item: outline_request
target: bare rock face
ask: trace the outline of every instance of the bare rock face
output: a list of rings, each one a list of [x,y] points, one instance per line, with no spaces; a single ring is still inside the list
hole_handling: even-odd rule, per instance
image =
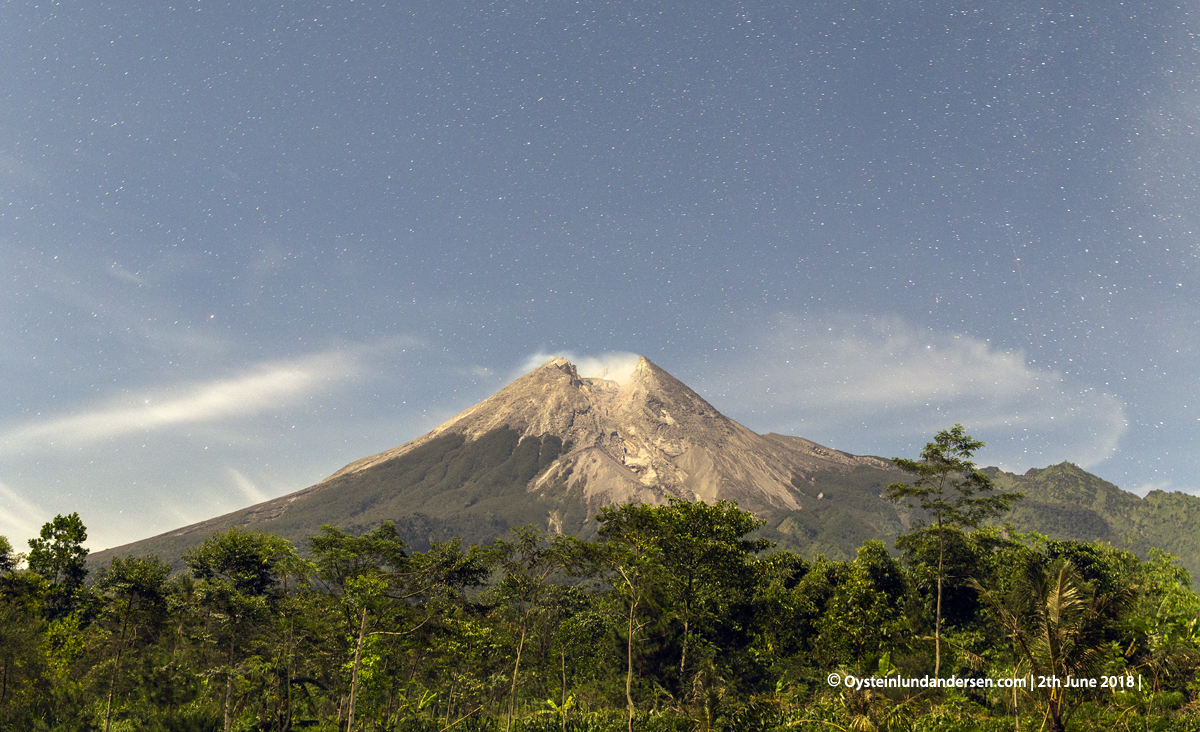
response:
[[[555,462],[530,482],[529,491],[540,492],[562,485],[593,507],[629,502],[662,503],[668,495],[711,502],[729,498],[748,510],[799,509],[808,496],[792,484],[792,478],[818,470],[843,469],[882,461],[848,455],[799,438],[758,434],[719,413],[699,395],[643,356],[625,381],[580,377],[574,365],[564,358],[554,358],[421,437],[399,447],[352,463],[330,478],[335,478],[395,459],[445,434],[461,434],[471,441],[501,426],[518,431],[524,437],[559,436],[567,447]]]

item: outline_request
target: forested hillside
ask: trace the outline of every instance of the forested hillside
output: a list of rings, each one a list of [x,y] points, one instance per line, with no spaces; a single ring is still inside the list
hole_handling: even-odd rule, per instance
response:
[[[1053,539],[1109,542],[1145,558],[1156,548],[1173,554],[1194,577],[1200,570],[1200,497],[1174,492],[1153,491],[1142,498],[1072,464],[1066,462],[1017,475],[991,467],[982,470],[999,489],[1022,492],[1025,498],[996,519],[998,524],[1006,523],[1019,532],[1037,532]],[[890,546],[906,529],[904,512],[883,497],[883,487],[897,476],[893,472],[865,466],[841,473],[816,474],[809,492],[820,492],[821,500],[806,503],[804,510],[770,515],[761,533],[781,546],[806,555],[818,552],[849,560],[864,540],[881,539]]]
[[[353,533],[363,533],[391,521],[408,545],[424,551],[433,542],[460,539],[468,543],[486,543],[517,526],[536,525],[550,532],[571,526],[583,527],[575,535],[594,539],[597,528],[578,492],[569,491],[562,481],[548,483],[541,492],[527,489],[564,450],[564,443],[552,435],[521,439],[514,431],[499,428],[470,443],[457,433],[439,437],[404,455],[357,472],[338,475],[309,490],[238,511],[127,546],[107,550],[90,559],[93,567],[123,555],[158,556],[182,570],[182,555],[213,533],[240,525],[285,537],[303,551],[322,523],[338,525]],[[1200,497],[1155,491],[1143,499],[1067,462],[1017,475],[990,468],[983,470],[999,488],[1024,492],[1027,497],[999,519],[1020,532],[1036,532],[1058,540],[1106,541],[1146,558],[1151,547],[1169,551],[1193,575],[1200,568]],[[801,510],[762,510],[758,514],[764,522],[757,535],[805,556],[818,554],[849,561],[865,541],[880,540],[890,547],[906,531],[904,510],[884,497],[884,487],[900,475],[894,470],[866,463],[841,470],[814,471],[792,481],[806,496]]]

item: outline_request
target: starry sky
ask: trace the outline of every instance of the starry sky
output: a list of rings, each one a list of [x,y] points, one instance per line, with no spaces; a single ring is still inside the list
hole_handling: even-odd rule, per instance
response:
[[[852,453],[911,456],[938,430],[958,423],[987,444],[977,460],[1018,472],[1070,460],[1127,489],[1200,492],[1200,37],[1200,3],[1030,0],[873,2],[549,1],[99,2],[78,5],[14,0],[0,6],[0,531],[19,547],[55,514],[79,511],[96,549],[131,541],[311,485],[349,462],[416,437],[554,354],[574,358],[586,374],[616,373],[642,353],[751,429],[796,434]]]

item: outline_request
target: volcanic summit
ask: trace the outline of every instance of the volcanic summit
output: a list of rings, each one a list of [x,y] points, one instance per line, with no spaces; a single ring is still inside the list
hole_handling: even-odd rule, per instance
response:
[[[600,507],[629,502],[662,503],[669,496],[702,501],[736,500],[741,507],[763,514],[799,511],[819,498],[815,476],[862,467],[886,471],[891,465],[878,458],[852,456],[797,437],[756,433],[721,414],[700,395],[643,356],[620,380],[581,377],[570,360],[555,357],[424,435],[393,449],[354,461],[321,482],[303,490],[110,552],[157,551],[174,554],[215,531],[237,525],[259,528],[299,541],[316,533],[323,523],[364,530],[391,519],[417,544],[454,535],[482,541],[505,532],[510,525],[533,524],[552,532],[587,534]]]

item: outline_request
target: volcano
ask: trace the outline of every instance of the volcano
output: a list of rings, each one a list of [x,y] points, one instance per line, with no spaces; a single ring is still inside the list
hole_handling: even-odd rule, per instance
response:
[[[770,434],[760,435],[721,414],[694,391],[642,356],[626,379],[581,378],[575,366],[563,358],[554,358],[505,387],[492,397],[463,412],[422,437],[394,449],[352,463],[312,490],[405,457],[448,435],[460,435],[471,443],[505,431],[520,444],[530,439],[544,446],[551,439],[557,452],[524,486],[529,495],[548,498],[559,493],[592,509],[626,502],[662,503],[669,496],[709,502],[732,499],[750,511],[797,510],[816,497],[794,482],[816,473],[863,465],[890,470],[891,464],[878,458],[851,456],[800,438]],[[552,515],[546,519],[552,529],[557,524]],[[577,532],[581,526],[558,527]]]
[[[826,498],[828,478],[856,473],[879,473],[867,492],[877,500],[882,485],[896,473],[887,460],[847,454],[798,437],[757,433],[725,416],[694,391],[643,356],[620,380],[582,377],[566,358],[553,358],[424,435],[393,449],[357,460],[317,484],[294,493],[139,542],[97,553],[96,560],[110,554],[151,553],[174,557],[213,533],[234,526],[263,529],[300,543],[326,523],[361,532],[391,519],[414,548],[454,536],[484,542],[505,533],[510,526],[533,525],[549,532],[590,536],[596,529],[594,518],[601,507],[628,502],[663,503],[671,496],[709,502],[730,500],[765,517],[801,512]]]
[[[643,356],[629,373],[615,379],[582,377],[569,360],[555,357],[422,436],[390,450],[357,460],[311,487],[165,534],[91,555],[93,564],[114,556],[155,554],[178,564],[180,555],[212,534],[236,526],[276,533],[301,546],[326,523],[359,534],[390,520],[414,550],[453,538],[484,544],[520,525],[589,538],[599,529],[595,518],[602,507],[632,502],[660,504],[672,497],[709,502],[731,500],[765,521],[761,534],[783,548],[850,559],[864,540],[890,540],[912,527],[912,514],[884,498],[884,486],[905,476],[886,459],[845,453],[799,437],[757,433],[722,414],[691,389]],[[1192,572],[1200,567],[1200,534],[1186,528],[1200,522],[1200,498],[1156,491],[1141,499],[1067,462],[1017,475],[990,468],[986,470],[1003,489],[1024,491],[1027,496],[1006,519],[1019,531],[1034,530],[1054,538],[1110,541],[1145,555],[1153,546],[1176,554]]]

